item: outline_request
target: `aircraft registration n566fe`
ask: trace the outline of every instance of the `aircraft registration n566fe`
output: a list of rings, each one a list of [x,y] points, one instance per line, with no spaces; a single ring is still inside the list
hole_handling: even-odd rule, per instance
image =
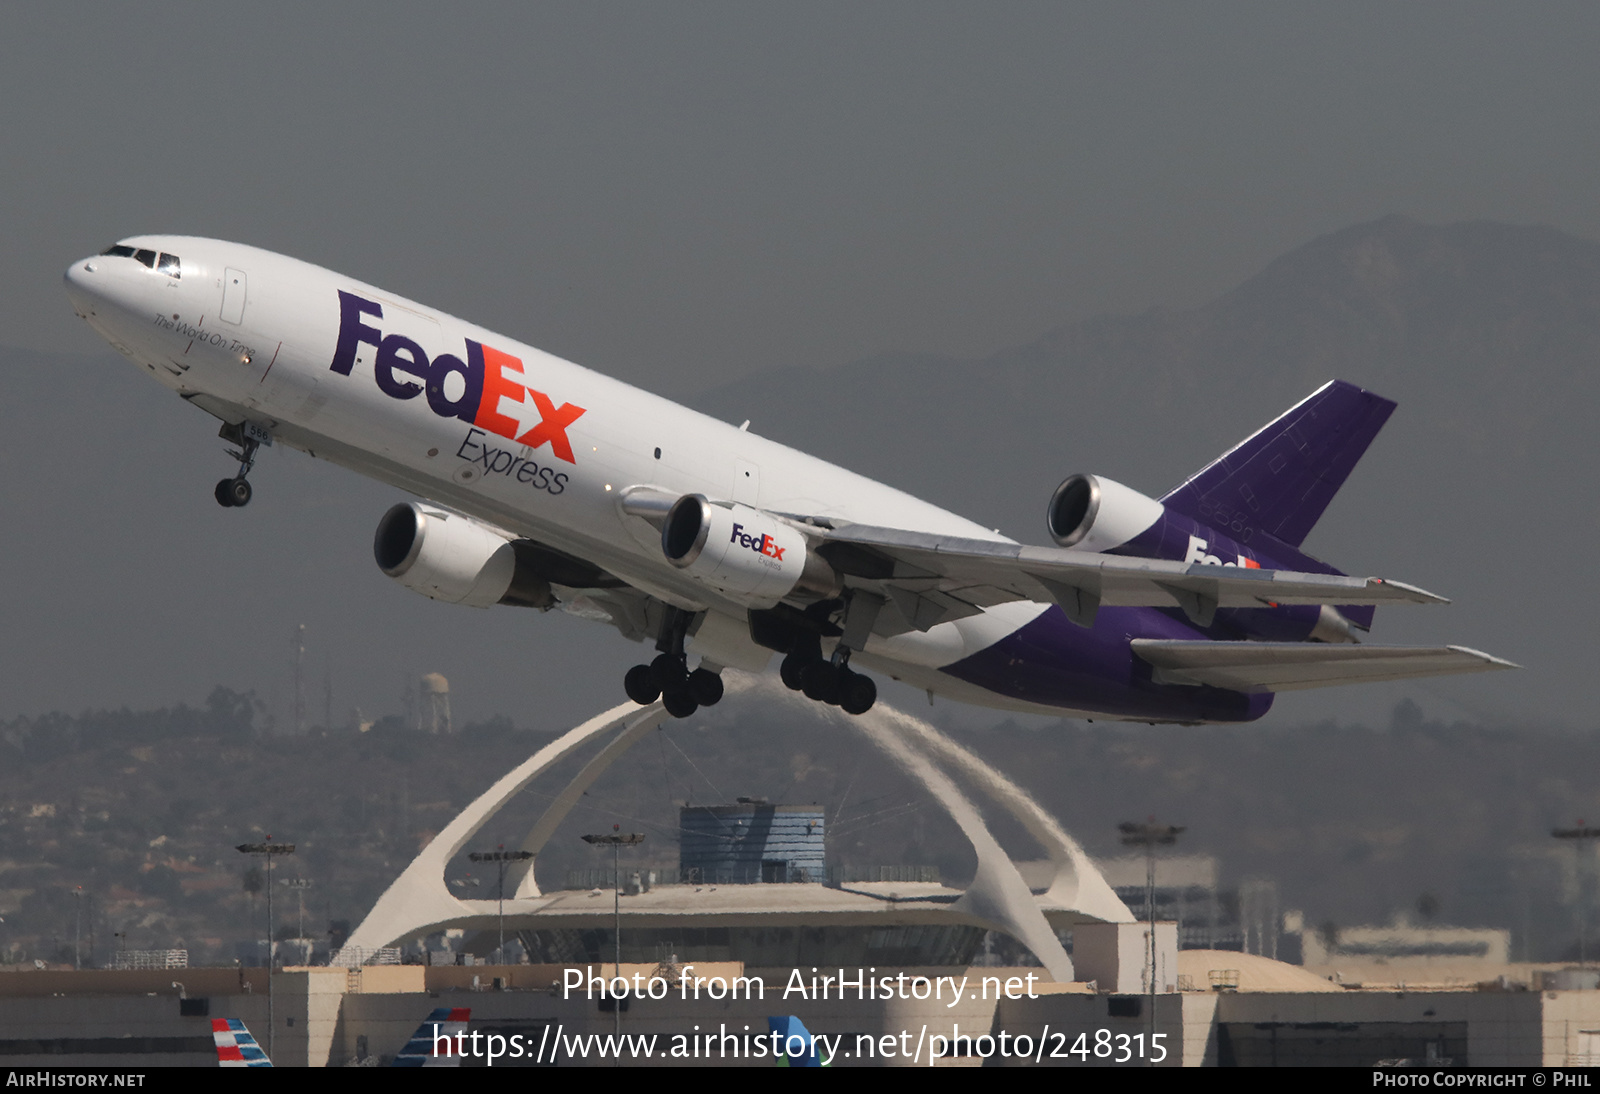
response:
[[[379,567],[409,589],[450,603],[562,608],[654,643],[658,655],[626,673],[626,694],[682,717],[721,698],[723,667],[759,670],[778,652],[786,685],[858,714],[877,696],[864,666],[953,699],[1013,710],[1162,722],[1229,722],[1261,717],[1278,690],[1514,667],[1463,647],[1412,648],[1358,644],[1378,604],[1439,602],[1441,598],[1400,582],[1346,576],[1298,548],[1395,405],[1348,383],[1331,382],[1158,500],[1100,476],[1069,476],[1046,504],[1051,547],[1024,546],[891,488],[439,312],[313,265],[243,245],[195,237],[137,236],[72,265],[64,276],[74,309],[111,344],[157,380],[219,421],[238,469],[214,488],[222,506],[246,506],[258,449],[280,442],[414,493],[380,517],[374,545]]]

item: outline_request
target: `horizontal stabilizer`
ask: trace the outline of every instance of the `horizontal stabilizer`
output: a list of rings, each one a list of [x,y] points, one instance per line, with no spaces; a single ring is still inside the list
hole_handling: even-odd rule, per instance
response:
[[[1521,667],[1509,662],[1465,647],[1411,647],[1304,643],[1176,641],[1136,639],[1130,643],[1135,654],[1156,668],[1155,681],[1162,684],[1203,685],[1249,693],[1276,692],[1348,684],[1486,671]]]

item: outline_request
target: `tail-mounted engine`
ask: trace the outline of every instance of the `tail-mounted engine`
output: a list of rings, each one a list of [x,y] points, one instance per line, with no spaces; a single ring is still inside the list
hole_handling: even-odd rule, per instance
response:
[[[752,608],[771,608],[785,598],[824,599],[837,596],[841,589],[840,578],[822,558],[809,550],[804,535],[786,522],[760,510],[735,503],[713,503],[701,494],[681,496],[669,511],[662,525],[662,550],[668,561],[694,578]]]
[[[1110,479],[1077,473],[1064,480],[1051,497],[1046,515],[1049,534],[1060,547],[1222,567],[1281,568],[1337,573],[1341,572],[1282,544],[1273,549],[1287,558],[1264,554],[1259,543],[1249,548],[1214,528],[1169,509],[1161,503]],[[1329,605],[1226,609],[1216,617],[1219,624],[1245,637],[1283,641],[1355,642],[1367,626]]]
[[[1126,544],[1153,526],[1166,513],[1161,503],[1110,479],[1086,474],[1075,474],[1063,481],[1051,497],[1046,514],[1049,533],[1059,546],[1095,552],[1103,552]]]

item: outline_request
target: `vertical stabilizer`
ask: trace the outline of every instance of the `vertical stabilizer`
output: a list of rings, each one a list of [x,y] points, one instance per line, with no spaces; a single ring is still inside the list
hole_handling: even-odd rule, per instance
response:
[[[240,1019],[213,1019],[211,1023],[215,1047],[218,1055],[218,1065],[222,1067],[273,1067],[267,1056]]]
[[[1251,532],[1262,532],[1298,549],[1397,404],[1347,382],[1335,380],[1327,384],[1191,477],[1160,500],[1169,508],[1247,541]]]
[[[463,1043],[458,1036],[466,1032],[471,1014],[470,1008],[441,1007],[433,1010],[418,1027],[406,1044],[395,1057],[393,1067],[459,1067],[462,1062],[460,1051]]]
[[[817,1048],[816,1039],[797,1016],[776,1016],[768,1018],[769,1031],[774,1037],[778,1058],[777,1067],[823,1067]]]

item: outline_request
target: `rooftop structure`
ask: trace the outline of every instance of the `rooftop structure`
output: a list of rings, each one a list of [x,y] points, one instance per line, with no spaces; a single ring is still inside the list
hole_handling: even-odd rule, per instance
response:
[[[760,799],[742,798],[734,805],[685,806],[680,812],[680,879],[686,882],[721,884],[777,883],[821,881],[825,877],[824,816],[821,806],[771,805]]]

